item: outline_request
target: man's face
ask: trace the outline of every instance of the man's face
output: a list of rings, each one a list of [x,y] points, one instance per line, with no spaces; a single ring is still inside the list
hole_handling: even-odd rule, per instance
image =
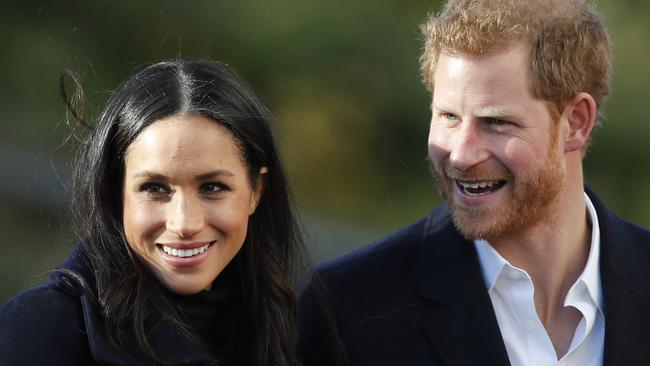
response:
[[[467,239],[483,238],[493,240],[522,232],[552,217],[552,207],[564,185],[565,173],[563,155],[558,143],[558,128],[545,103],[532,96],[529,85],[529,63],[528,48],[520,46],[499,53],[477,56],[440,54],[435,75],[435,86],[432,105],[432,117],[428,142],[429,157],[438,186],[449,206],[455,225]]]

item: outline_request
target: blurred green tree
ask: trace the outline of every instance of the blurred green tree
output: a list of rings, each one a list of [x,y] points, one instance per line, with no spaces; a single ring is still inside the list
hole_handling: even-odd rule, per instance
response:
[[[59,263],[76,241],[65,216],[67,168],[74,142],[58,147],[70,133],[65,122],[65,111],[57,90],[58,79],[65,67],[81,73],[87,95],[87,116],[90,121],[100,112],[111,91],[139,67],[160,60],[178,58],[208,58],[232,65],[248,80],[277,117],[276,131],[294,184],[297,202],[306,219],[309,243],[317,258],[334,255],[361,245],[419,217],[440,201],[425,160],[430,98],[419,81],[418,60],[421,45],[418,26],[440,2],[417,0],[405,2],[391,0],[329,1],[256,0],[124,1],[74,1],[52,2],[30,0],[5,4],[0,15],[0,70],[0,200],[0,225],[3,253],[0,262],[0,302],[34,282],[29,279]],[[650,57],[650,3],[630,0],[600,3],[615,44],[614,92],[606,107],[607,123],[596,133],[595,144],[586,161],[586,179],[621,216],[650,227],[650,192],[639,188],[650,184],[650,154],[646,149],[650,128],[646,103],[650,74],[643,61]]]

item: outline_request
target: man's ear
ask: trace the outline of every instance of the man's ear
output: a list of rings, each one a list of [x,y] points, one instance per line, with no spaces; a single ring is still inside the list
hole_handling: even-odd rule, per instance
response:
[[[567,122],[568,132],[564,137],[565,152],[570,152],[582,150],[586,143],[595,124],[597,113],[597,109],[596,104],[593,98],[590,94],[583,92],[579,92],[566,106],[561,117]]]
[[[253,187],[249,208],[249,215],[252,215],[255,211],[261,199],[263,194],[266,187],[269,169],[265,166],[260,168],[256,181]]]

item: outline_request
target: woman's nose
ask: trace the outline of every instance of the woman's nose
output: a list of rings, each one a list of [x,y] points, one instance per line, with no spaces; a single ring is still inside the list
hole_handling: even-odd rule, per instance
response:
[[[180,238],[190,238],[202,231],[205,221],[203,210],[198,199],[190,196],[177,193],[173,198],[168,210],[166,224],[168,230],[176,234]]]

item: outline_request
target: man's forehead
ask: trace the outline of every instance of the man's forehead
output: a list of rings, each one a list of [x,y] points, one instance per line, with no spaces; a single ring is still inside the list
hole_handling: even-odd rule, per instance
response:
[[[440,65],[444,65],[446,73],[448,77],[455,78],[461,76],[464,68],[468,62],[471,62],[472,58],[461,55],[452,55],[442,54],[438,62],[438,70],[440,67]],[[437,75],[437,73],[433,76]]]
[[[487,46],[479,51],[451,48],[441,48],[438,52],[436,57],[439,63],[441,58],[461,58],[470,61],[476,61],[484,58],[501,54],[509,53],[513,51],[517,51],[525,56],[525,60],[529,62],[529,57],[532,49],[532,45],[529,39],[518,39],[520,40],[505,41]]]
[[[472,116],[481,118],[482,117],[487,117],[514,118],[519,116],[521,112],[517,106],[511,106],[499,104],[477,104],[462,107],[462,105],[446,99],[440,99],[438,100],[433,100],[431,107],[433,111],[449,113],[454,113],[469,112]]]
[[[434,96],[442,86],[443,93],[478,93],[497,94],[506,92],[511,89],[520,94],[523,90],[530,91],[530,71],[529,52],[528,47],[521,46],[502,51],[498,53],[479,55],[467,55],[463,54],[453,55],[443,54],[438,61],[434,76],[433,91]]]

